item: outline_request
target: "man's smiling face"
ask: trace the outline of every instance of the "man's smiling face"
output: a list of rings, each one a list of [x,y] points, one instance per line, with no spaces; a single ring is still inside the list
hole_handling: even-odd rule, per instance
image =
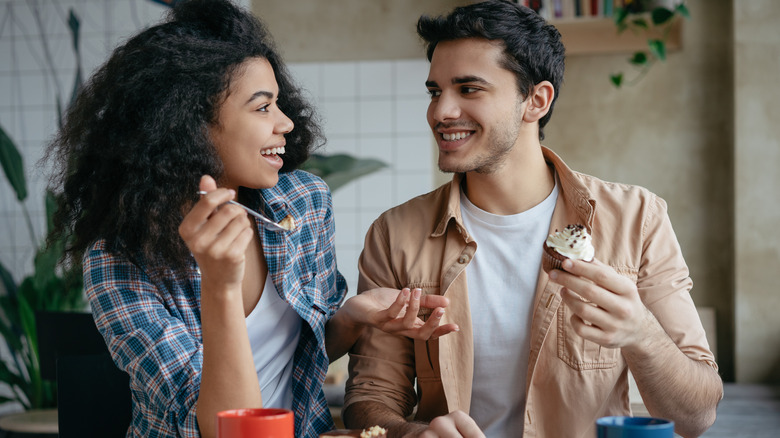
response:
[[[439,148],[439,168],[445,172],[466,172],[493,173],[501,167],[507,154],[513,149],[519,135],[525,103],[517,88],[515,74],[500,65],[504,49],[498,44],[482,39],[471,38],[439,42],[432,56],[429,74],[426,84],[431,97],[427,118]]]

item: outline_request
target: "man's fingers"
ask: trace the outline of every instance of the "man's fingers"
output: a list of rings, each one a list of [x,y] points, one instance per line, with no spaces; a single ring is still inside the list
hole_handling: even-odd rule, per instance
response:
[[[592,262],[586,262],[579,260],[566,259],[562,265],[564,270],[576,276],[585,278],[603,288],[616,294],[624,294],[632,290],[633,282],[628,278],[617,273],[613,268],[594,258]]]
[[[561,296],[566,304],[573,313],[583,319],[599,326],[608,326],[608,323],[611,319],[604,309],[591,302],[585,301],[577,294],[565,288],[561,289]]]

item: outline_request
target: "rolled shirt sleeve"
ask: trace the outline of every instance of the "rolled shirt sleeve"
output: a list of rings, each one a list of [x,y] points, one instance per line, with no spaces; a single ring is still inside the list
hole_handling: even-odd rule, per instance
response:
[[[135,401],[135,409],[148,411],[141,416],[134,411],[133,432],[146,436],[156,431],[169,429],[164,423],[175,424],[182,437],[199,437],[195,409],[199,390],[202,365],[202,345],[200,337],[200,327],[195,315],[176,314],[175,310],[163,302],[164,298],[149,276],[135,264],[110,254],[99,242],[85,255],[84,266],[85,289],[97,327],[104,338],[116,365],[130,376],[130,385]],[[198,297],[190,297],[196,302]]]

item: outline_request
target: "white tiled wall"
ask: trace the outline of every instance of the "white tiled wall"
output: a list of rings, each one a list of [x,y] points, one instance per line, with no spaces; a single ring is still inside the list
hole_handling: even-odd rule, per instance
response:
[[[298,63],[290,65],[292,72],[310,95],[323,117],[327,142],[323,153],[348,153],[359,157],[376,158],[388,163],[388,167],[338,189],[333,195],[337,229],[336,238],[337,255],[340,267],[353,293],[357,283],[357,261],[367,228],[382,211],[432,189],[434,168],[431,138],[425,117],[429,99],[424,84],[428,67],[426,60],[323,63]]]
[[[357,260],[367,227],[385,209],[433,188],[433,152],[425,115],[428,99],[424,85],[428,62],[422,60],[318,63],[300,63],[291,65],[292,72],[310,94],[325,122],[325,133],[328,141],[322,153],[349,153],[357,156],[379,158],[390,166],[343,187],[333,194],[337,233],[336,242],[339,265],[353,293],[357,282]],[[76,64],[66,23],[71,7],[81,21],[82,60],[85,76],[104,61],[114,46],[137,30],[159,20],[167,8],[149,0],[0,0],[0,124],[18,145],[24,158],[30,195],[24,205],[31,216],[37,240],[43,237],[44,229],[43,196],[47,177],[45,170],[35,168],[46,142],[56,132],[56,96],[59,90],[61,102],[70,96]],[[34,248],[22,210],[7,180],[0,178],[0,261],[12,271],[17,281],[31,271]],[[54,60],[52,68],[45,61],[47,48]],[[40,18],[41,27],[35,17],[36,12]]]

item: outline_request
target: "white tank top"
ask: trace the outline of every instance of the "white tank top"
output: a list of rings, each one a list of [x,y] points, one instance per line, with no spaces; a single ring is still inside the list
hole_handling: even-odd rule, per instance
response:
[[[256,306],[246,318],[246,324],[262,396],[263,407],[291,409],[293,397],[292,392],[292,381],[293,359],[300,335],[302,320],[295,310],[287,303],[281,299],[269,275],[267,275],[262,295]]]
[[[469,301],[473,328],[474,370],[470,415],[489,438],[516,438],[522,436],[524,423],[525,391],[530,344],[530,331],[535,290],[541,263],[542,246],[546,238],[558,195],[557,184],[548,197],[539,204],[519,214],[503,216],[491,214],[474,206],[461,191],[461,211],[464,225],[477,243],[477,248],[472,261],[466,268]]]

